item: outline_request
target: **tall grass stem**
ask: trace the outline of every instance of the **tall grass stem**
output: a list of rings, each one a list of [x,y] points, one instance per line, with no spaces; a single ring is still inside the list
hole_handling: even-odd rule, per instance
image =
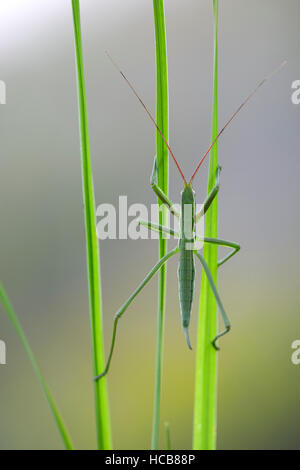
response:
[[[164,5],[164,0],[153,0],[154,23],[155,27],[156,59],[156,88],[157,92],[156,115],[156,121],[166,140],[168,141],[168,81],[166,39]],[[157,337],[156,353],[155,376],[154,405],[152,437],[152,449],[157,449],[158,447],[160,416],[161,389],[162,375],[163,344],[166,288],[166,265],[164,265],[159,272],[158,287]],[[168,195],[168,151],[159,132],[157,132],[156,139],[157,171],[158,184],[164,193]],[[166,254],[167,248],[167,240],[160,235],[159,242],[159,258],[161,258]],[[166,214],[166,208],[162,205],[160,200],[157,200],[160,208],[159,215],[159,223],[165,225],[167,217]]]
[[[86,238],[87,264],[90,308],[93,362],[94,375],[98,376],[105,368],[104,353],[101,302],[100,265],[98,247],[98,242],[96,234],[96,224],[94,194],[90,153],[87,110],[83,58],[82,47],[79,0],[72,0],[76,61],[78,93],[79,116],[81,148],[82,177]],[[95,402],[95,408],[98,449],[104,450],[110,450],[112,445],[111,440],[110,419],[108,401],[106,377],[94,382]]]
[[[212,450],[216,448],[216,435],[217,395],[217,353],[211,343],[217,332],[217,305],[213,294],[204,271],[202,270],[200,297],[198,335],[197,341],[195,387],[194,413],[193,450]],[[218,130],[218,0],[213,0],[214,28],[214,57],[213,90],[212,133],[211,137],[212,141],[217,136]],[[218,233],[218,203],[216,197],[205,217],[205,236],[216,238]],[[210,244],[204,244],[204,257],[208,265],[215,283],[217,286],[217,247]],[[216,143],[210,152],[208,186],[208,193],[212,189],[215,183],[215,178],[218,161],[218,143]]]

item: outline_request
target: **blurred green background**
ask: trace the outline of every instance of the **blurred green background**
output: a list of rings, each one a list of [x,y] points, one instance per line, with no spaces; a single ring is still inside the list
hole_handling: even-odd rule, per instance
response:
[[[218,423],[218,448],[254,449],[300,448],[300,368],[291,363],[291,342],[300,338],[298,241],[300,236],[298,187],[299,175],[299,107],[291,103],[291,82],[300,78],[299,57],[299,23],[300,5],[298,0],[229,0],[220,3],[220,127],[260,80],[286,58],[289,64],[264,87],[226,132],[219,143],[219,159],[223,168],[219,201],[220,237],[241,243],[242,251],[220,270],[219,289],[232,323],[232,331],[222,342],[219,364]],[[1,169],[0,174],[0,214],[1,218],[0,275],[79,448],[95,448],[95,438],[87,282],[86,273],[83,208],[82,200],[71,1],[0,0],[0,77],[7,85],[7,104],[0,106]],[[128,195],[128,203],[142,202],[149,205],[156,201],[148,184],[155,151],[155,134],[152,124],[104,54],[107,48],[132,81],[151,110],[155,110],[155,59],[152,2],[135,0],[82,0],[81,4],[92,155],[96,201],[117,204],[119,195]],[[209,0],[165,0],[166,9],[170,94],[170,143],[184,171],[188,176],[209,144],[212,85],[212,6]],[[116,351],[108,381],[115,449],[147,448],[150,444],[153,397],[157,282],[153,281],[137,299],[121,322]],[[0,449],[61,448],[61,443],[47,404],[18,339],[1,307],[0,312],[0,338],[7,344],[7,366],[0,366]],[[176,274],[177,260],[169,261],[161,423],[169,420],[174,448],[191,448],[195,354],[187,349],[180,324]],[[110,343],[113,314],[157,260],[157,241],[103,241],[100,245],[106,346]],[[180,177],[170,162],[170,195],[178,203],[181,188]],[[200,280],[198,268],[191,334],[192,345],[196,342],[197,312]],[[206,189],[207,163],[193,185],[201,202]]]

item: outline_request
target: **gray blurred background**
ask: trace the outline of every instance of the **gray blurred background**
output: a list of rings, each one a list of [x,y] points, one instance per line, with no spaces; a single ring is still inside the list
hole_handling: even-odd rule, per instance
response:
[[[219,289],[233,326],[232,331],[223,341],[219,362],[218,448],[265,449],[300,448],[300,368],[291,363],[291,342],[300,338],[298,241],[300,234],[298,200],[299,160],[299,107],[291,103],[291,82],[300,78],[299,57],[299,23],[300,5],[298,0],[227,0],[219,3],[220,127],[261,79],[287,58],[289,64],[261,90],[225,133],[219,144],[219,160],[223,167],[219,203],[219,233],[223,238],[239,242],[243,250],[220,270]],[[95,438],[87,283],[71,1],[53,0],[0,0],[0,77],[7,85],[7,104],[0,106],[1,169],[0,174],[0,212],[1,220],[0,275],[79,448],[95,448]],[[128,203],[155,203],[149,182],[155,148],[154,128],[142,109],[104,54],[106,48],[130,78],[151,110],[155,112],[155,58],[152,2],[144,0],[81,0],[81,8],[92,159],[96,201],[117,204],[119,195],[128,195]],[[170,94],[170,143],[188,177],[209,144],[212,88],[213,31],[212,2],[208,0],[165,0]],[[137,299],[122,322],[108,383],[109,387],[114,446],[119,449],[147,448],[150,444],[153,394],[157,284],[154,280]],[[61,448],[61,442],[46,402],[18,339],[1,307],[0,312],[0,338],[7,344],[7,365],[0,368],[0,448],[5,449]],[[177,262],[174,258],[169,264],[161,422],[170,421],[174,448],[191,448],[195,354],[187,349],[180,324],[176,274]],[[113,314],[126,299],[157,259],[157,241],[102,241],[100,246],[106,347],[110,343]],[[170,161],[170,195],[178,203],[182,182]],[[200,203],[206,192],[207,162],[193,185]],[[191,334],[191,340],[195,346],[200,277],[198,268]],[[165,439],[161,431],[161,447]]]

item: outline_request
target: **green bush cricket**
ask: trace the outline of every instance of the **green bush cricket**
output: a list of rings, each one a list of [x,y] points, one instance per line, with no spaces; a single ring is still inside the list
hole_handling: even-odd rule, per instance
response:
[[[199,169],[212,148],[226,128],[245,105],[265,82],[285,65],[286,60],[274,71],[261,81],[257,86],[236,110],[217,135],[201,159],[189,181],[187,181],[168,143],[150,112],[132,85],[107,52],[109,58],[126,82],[143,107],[160,134],[184,182],[184,188],[181,194],[181,209],[180,213],[168,197],[159,187],[156,180],[157,170],[156,156],[155,158],[150,183],[153,190],[157,196],[173,215],[180,220],[180,234],[168,227],[141,220],[139,223],[151,230],[179,238],[178,246],[169,252],[162,258],[158,262],[147,275],[137,288],[117,312],[114,319],[111,346],[105,370],[93,380],[97,380],[106,375],[109,369],[114,349],[118,321],[135,298],[168,260],[179,252],[178,285],[182,325],[188,347],[192,349],[188,331],[191,314],[194,292],[195,269],[194,256],[198,258],[204,270],[220,311],[225,327],[212,341],[212,346],[219,350],[217,339],[229,332],[231,326],[227,315],[225,311],[208,266],[204,258],[198,250],[194,249],[195,241],[200,241],[230,248],[230,252],[224,257],[218,261],[218,267],[222,265],[240,250],[240,244],[217,238],[197,237],[195,229],[196,225],[209,209],[220,188],[220,176],[221,166],[217,168],[215,183],[213,188],[207,196],[200,211],[196,213],[195,193],[192,187],[192,183]]]

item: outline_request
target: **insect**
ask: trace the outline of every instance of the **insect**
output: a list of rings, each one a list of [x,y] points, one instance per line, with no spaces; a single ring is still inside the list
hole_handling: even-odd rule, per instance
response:
[[[180,308],[182,324],[188,347],[192,349],[188,332],[192,307],[194,291],[195,268],[194,257],[198,258],[204,270],[220,311],[224,323],[225,329],[216,335],[211,344],[218,350],[217,340],[228,332],[231,327],[228,317],[225,311],[208,266],[202,254],[194,248],[196,240],[207,243],[230,248],[230,252],[224,257],[218,261],[218,267],[222,265],[237,253],[241,249],[237,243],[217,238],[204,237],[200,238],[196,236],[196,225],[209,209],[220,188],[220,166],[216,169],[215,185],[206,198],[200,211],[196,214],[195,193],[191,185],[200,167],[212,148],[226,128],[245,105],[263,84],[280,69],[284,66],[286,62],[282,63],[279,68],[263,79],[237,109],[217,135],[201,159],[190,179],[187,181],[168,143],[150,112],[137,93],[132,85],[111,57],[106,51],[109,58],[131,89],[143,107],[160,134],[183,180],[184,186],[181,196],[181,212],[177,210],[172,202],[157,184],[157,161],[155,156],[150,183],[153,190],[157,196],[173,215],[180,220],[180,234],[168,227],[142,220],[138,222],[150,230],[179,238],[178,246],[161,258],[115,315],[113,327],[111,346],[105,369],[101,374],[93,379],[97,380],[106,375],[109,369],[114,349],[118,322],[121,317],[135,298],[168,260],[176,254],[179,254],[178,281]]]

